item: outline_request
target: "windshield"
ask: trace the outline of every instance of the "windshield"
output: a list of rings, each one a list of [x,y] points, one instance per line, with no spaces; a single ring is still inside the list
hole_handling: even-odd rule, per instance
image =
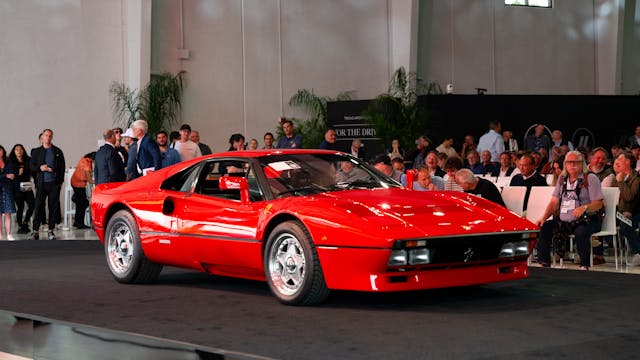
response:
[[[275,197],[307,195],[329,191],[336,191],[356,188],[360,189],[364,188],[369,189],[377,188],[400,187],[400,184],[378,171],[361,160],[346,154],[284,154],[266,156],[259,158],[260,164],[272,192]]]

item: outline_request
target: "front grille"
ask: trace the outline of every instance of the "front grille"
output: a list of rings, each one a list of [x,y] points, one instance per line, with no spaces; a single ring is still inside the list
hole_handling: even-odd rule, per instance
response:
[[[507,242],[517,242],[522,240],[522,234],[518,233],[514,234],[492,234],[476,236],[458,237],[430,238],[426,239],[426,247],[430,249],[431,259],[430,265],[461,263],[466,263],[498,259],[502,245]]]

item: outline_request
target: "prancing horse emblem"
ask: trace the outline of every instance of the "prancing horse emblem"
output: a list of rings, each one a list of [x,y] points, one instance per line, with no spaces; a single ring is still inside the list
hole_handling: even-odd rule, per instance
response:
[[[465,263],[469,261],[474,254],[473,250],[470,246],[464,253],[464,261]]]

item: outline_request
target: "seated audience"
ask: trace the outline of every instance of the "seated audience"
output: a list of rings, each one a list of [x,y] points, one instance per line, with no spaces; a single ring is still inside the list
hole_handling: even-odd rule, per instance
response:
[[[374,167],[385,175],[393,179],[404,186],[406,186],[406,176],[403,171],[395,170],[392,166],[391,161],[388,155],[384,154],[379,154],[373,159],[371,163]]]
[[[511,152],[506,151],[500,154],[500,166],[494,168],[494,171],[490,174],[494,177],[509,177],[518,174],[520,170],[516,171],[516,167],[512,166],[511,161]]]
[[[486,179],[478,177],[469,169],[465,168],[458,170],[455,174],[455,182],[462,188],[464,192],[476,195],[496,203],[502,206],[506,207],[499,190],[494,183]]]
[[[425,165],[420,165],[417,170],[417,176],[412,185],[413,190],[421,191],[444,190],[444,181],[441,177],[437,176],[431,176],[429,170]]]
[[[621,239],[627,238],[633,258],[631,258],[630,265],[635,266],[640,266],[640,242],[637,230],[640,224],[640,174],[633,168],[636,160],[632,153],[628,151],[623,151],[614,161],[614,169],[616,174],[613,185],[619,187],[620,191],[619,201],[616,210],[623,214],[626,218],[631,220],[631,226],[622,221],[619,222],[620,228]]]
[[[509,186],[524,186],[527,188],[525,193],[523,211],[527,210],[527,204],[532,186],[547,186],[546,178],[539,174],[535,169],[533,157],[530,153],[524,153],[519,160],[519,165],[520,173],[512,177]]]
[[[367,180],[371,177],[363,170],[354,166],[354,164],[350,161],[340,161],[340,169],[336,173],[336,183],[351,182],[359,180]]]

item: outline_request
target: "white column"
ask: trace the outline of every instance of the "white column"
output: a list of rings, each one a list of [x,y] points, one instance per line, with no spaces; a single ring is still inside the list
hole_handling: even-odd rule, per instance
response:
[[[151,0],[123,0],[123,23],[125,54],[125,70],[124,81],[132,89],[141,89],[149,82],[150,78],[151,48],[151,8],[152,4]]]
[[[417,61],[419,8],[418,0],[389,0],[389,25],[390,77],[400,66],[404,66],[407,73],[417,71]]]

